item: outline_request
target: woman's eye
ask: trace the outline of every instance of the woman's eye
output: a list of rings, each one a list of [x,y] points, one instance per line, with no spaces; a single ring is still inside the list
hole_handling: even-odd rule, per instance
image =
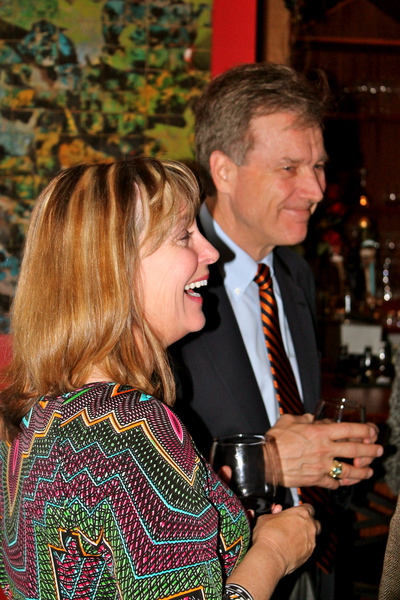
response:
[[[182,232],[182,234],[179,238],[180,241],[184,242],[188,242],[190,239],[193,233],[187,230],[184,232]]]

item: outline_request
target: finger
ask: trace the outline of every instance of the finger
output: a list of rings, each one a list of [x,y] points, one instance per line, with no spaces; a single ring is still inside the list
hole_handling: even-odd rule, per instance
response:
[[[337,478],[342,481],[342,485],[345,480],[352,481],[359,481],[363,480],[368,479],[373,476],[373,471],[370,467],[362,468],[357,468],[352,465],[346,463],[342,463],[342,472],[340,478]]]
[[[279,514],[283,509],[282,505],[278,504],[272,504],[271,511],[272,514]]]
[[[274,426],[269,430],[265,433],[273,435],[275,429],[285,426],[286,427],[293,424],[309,424],[313,422],[314,418],[310,413],[305,413],[301,415],[293,415],[286,413],[279,417]]]
[[[356,442],[346,441],[338,441],[335,445],[335,452],[336,456],[341,456],[345,458],[354,458],[358,457],[369,458],[373,459],[382,456],[383,452],[383,447],[379,445],[375,444],[368,444]]]
[[[365,479],[369,479],[373,474],[373,469],[369,467],[362,468],[358,468],[351,465],[347,465],[347,468],[343,470],[341,478],[356,479],[360,480]]]
[[[218,475],[222,481],[228,485],[228,487],[232,476],[232,468],[227,465],[221,467],[218,471]]]
[[[302,416],[302,420],[300,420],[297,422],[312,423],[314,420],[314,415],[310,413],[304,413],[304,414],[300,416]]]
[[[336,480],[339,482],[340,486],[350,486],[355,485],[366,479],[361,479],[345,477],[346,478],[341,478],[340,480]]]
[[[375,435],[373,437],[373,441],[374,443],[377,439],[379,434],[379,429],[377,425],[373,423],[369,422],[367,422],[367,425],[375,431]]]
[[[329,474],[326,474],[323,478],[321,482],[321,487],[332,490],[336,490],[340,486],[340,482],[344,480],[340,480],[336,478],[332,478]]]
[[[372,437],[374,438],[365,438],[361,440],[364,444],[374,444],[377,440],[377,436]]]
[[[343,462],[344,463],[339,463],[342,469],[342,471],[339,477],[334,477],[328,473],[324,477],[321,483],[321,486],[328,489],[335,490],[344,485],[351,485],[362,480],[356,479],[348,476],[349,472],[349,468],[353,466]]]
[[[315,512],[315,510],[313,506],[311,504],[307,503],[304,503],[300,505],[301,508],[306,509],[308,513],[312,516],[314,516]]]
[[[334,421],[330,418],[326,418],[322,419],[319,419],[318,422],[320,424],[332,424],[333,422]]]
[[[367,457],[355,457],[353,461],[354,466],[358,468],[368,467],[371,463],[373,460],[373,458]]]
[[[340,486],[352,486],[357,484],[360,483],[361,480],[355,479],[346,478],[338,480]]]
[[[349,439],[353,438],[374,440],[376,435],[376,428],[371,424],[367,424],[347,422],[341,423],[333,423],[325,425],[327,433],[331,440]],[[315,426],[319,426],[317,422]]]
[[[320,521],[316,520],[315,519],[316,531],[316,535],[319,535],[321,533],[322,527]]]
[[[289,421],[297,424],[308,424],[313,423],[314,419],[314,415],[310,413],[304,413],[301,415],[291,415],[292,419]],[[283,420],[287,415],[287,413],[286,413],[279,418]]]

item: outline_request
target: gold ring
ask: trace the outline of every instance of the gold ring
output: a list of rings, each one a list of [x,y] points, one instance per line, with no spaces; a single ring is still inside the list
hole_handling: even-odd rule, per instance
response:
[[[342,463],[341,463],[337,460],[333,460],[331,469],[329,472],[329,476],[330,476],[335,479],[338,479],[342,473]]]

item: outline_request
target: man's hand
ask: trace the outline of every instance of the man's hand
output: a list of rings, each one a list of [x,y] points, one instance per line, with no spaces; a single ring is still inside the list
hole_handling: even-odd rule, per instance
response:
[[[336,489],[341,485],[352,485],[371,477],[373,472],[369,466],[372,461],[383,454],[382,446],[375,444],[378,431],[375,425],[371,423],[366,424],[345,422],[341,423],[314,422],[314,417],[310,414],[296,416],[285,414],[279,418],[277,422],[267,433],[275,437],[281,461],[283,478],[282,484],[286,487],[319,486],[331,489]],[[335,479],[328,475],[334,459],[339,458],[353,459],[352,464],[342,463],[342,474],[340,479]]]

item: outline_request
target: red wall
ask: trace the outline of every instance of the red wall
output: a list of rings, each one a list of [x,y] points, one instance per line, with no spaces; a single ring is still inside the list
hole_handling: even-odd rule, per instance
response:
[[[10,362],[12,349],[11,348],[11,336],[4,334],[0,334],[0,377],[1,375],[1,370]],[[0,599],[1,600],[1,596]]]
[[[213,34],[211,64],[211,73],[213,77],[222,72],[235,65],[248,62],[255,62],[256,56],[256,33],[257,11],[257,0],[214,0],[213,7],[213,19],[212,28]]]

